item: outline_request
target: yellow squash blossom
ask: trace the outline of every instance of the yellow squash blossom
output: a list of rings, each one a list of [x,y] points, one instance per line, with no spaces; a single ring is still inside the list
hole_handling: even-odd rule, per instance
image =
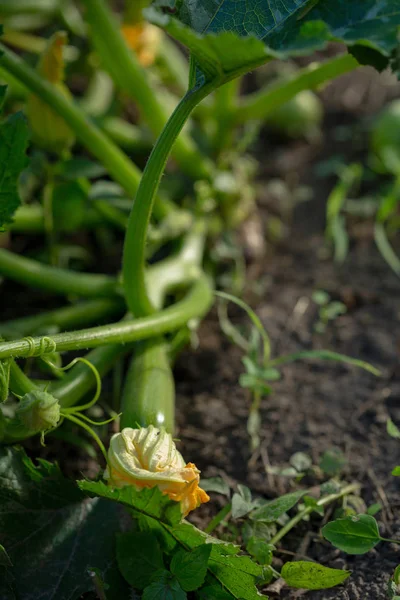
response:
[[[108,466],[105,472],[104,476],[112,487],[117,488],[132,486],[137,489],[157,487],[171,499],[180,503],[183,517],[209,499],[209,495],[199,487],[200,472],[193,463],[186,463],[176,447],[171,435],[163,429],[158,429],[151,425],[146,428],[135,429],[125,428],[119,433],[114,435],[111,439],[108,457]]]
[[[122,33],[128,45],[137,55],[138,59],[142,66],[146,67],[152,65],[154,62],[158,52],[160,41],[161,32],[157,27],[145,22],[131,24],[127,23],[123,24],[122,29]]]

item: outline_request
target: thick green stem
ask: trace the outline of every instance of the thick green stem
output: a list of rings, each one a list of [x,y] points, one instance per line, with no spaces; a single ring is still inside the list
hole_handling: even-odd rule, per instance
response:
[[[114,298],[110,299],[106,298],[102,298],[74,304],[74,305],[61,308],[35,315],[12,320],[0,324],[0,335],[6,338],[12,338],[29,335],[51,328],[56,328],[63,330],[95,324],[123,314],[125,306],[122,298]]]
[[[202,276],[193,286],[191,290],[183,300],[153,315],[131,321],[123,321],[118,323],[77,331],[58,334],[48,337],[38,337],[0,343],[0,358],[37,356],[50,351],[66,351],[93,348],[106,344],[123,344],[162,335],[180,328],[193,318],[203,316],[209,308],[212,302],[212,293],[206,277]]]
[[[123,276],[126,299],[132,314],[139,316],[151,314],[154,309],[147,292],[145,278],[145,258],[146,236],[154,201],[167,160],[174,143],[193,109],[207,94],[210,88],[204,85],[187,93],[172,115],[155,145],[145,168],[135,200],[130,216],[125,239],[123,263]]]
[[[93,296],[97,297],[102,296],[110,297],[119,293],[119,287],[116,279],[105,275],[92,274],[75,272],[65,269],[45,265],[34,260],[20,256],[5,249],[0,249],[0,274],[20,283],[34,287],[47,290],[64,295]]]
[[[172,434],[174,430],[175,412],[175,391],[174,380],[168,357],[167,344],[161,339],[157,337],[139,343],[135,345],[134,353],[125,383],[121,408],[122,412],[121,421],[121,428],[142,426],[146,427],[150,425],[157,427],[163,426]]]
[[[74,132],[77,137],[97,159],[101,161],[115,180],[132,196],[137,190],[141,176],[141,172],[117,146],[88,119],[84,112],[73,102],[56,90],[54,86],[44,80],[18,56],[0,43],[0,66],[14,77],[33,93],[37,95],[57,112],[66,122]]]
[[[351,54],[345,54],[334,58],[316,67],[312,65],[296,73],[290,80],[285,83],[281,81],[260,91],[244,97],[237,109],[235,119],[237,123],[243,123],[249,120],[256,119],[264,119],[269,114],[283,104],[289,101],[300,92],[307,89],[311,90],[316,89],[323,84],[341,75],[351,71],[360,66],[357,61]]]
[[[290,531],[306,517],[314,511],[314,507],[310,506],[300,511],[299,511],[297,515],[288,521],[269,542],[271,545],[275,545]],[[346,486],[339,492],[335,494],[331,494],[317,501],[317,505],[321,508],[359,490],[360,488],[360,484],[356,483],[354,484],[350,484]]]
[[[119,88],[125,90],[130,96],[136,100],[147,123],[155,135],[159,135],[168,120],[168,110],[161,101],[160,97],[150,84],[146,71],[142,68],[135,54],[128,46],[124,39],[117,21],[104,0],[85,0],[86,18],[90,26],[90,32],[93,43],[105,67],[110,73]],[[183,170],[196,179],[207,178],[210,174],[210,168],[204,157],[199,153],[191,139],[186,135],[182,135],[176,144],[173,153],[177,161]]]

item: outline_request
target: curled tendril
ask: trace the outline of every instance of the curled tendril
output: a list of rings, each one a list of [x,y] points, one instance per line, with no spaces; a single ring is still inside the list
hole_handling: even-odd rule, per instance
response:
[[[40,338],[38,347],[36,347],[36,343],[34,337],[28,336],[22,339],[27,342],[29,346],[29,350],[25,357],[35,357],[33,356],[41,357],[47,354],[50,354],[56,351],[57,346],[55,341],[51,338],[46,336]]]
[[[115,414],[109,419],[99,422],[94,421],[82,413],[82,411],[89,409],[97,402],[100,396],[102,386],[100,374],[95,366],[89,361],[82,357],[75,358],[68,365],[61,367],[52,362],[48,356],[41,356],[42,360],[56,371],[67,371],[79,362],[84,364],[92,370],[96,381],[96,391],[92,400],[86,404],[69,408],[62,409],[60,415],[61,418],[58,426],[66,419],[78,425],[87,431],[94,438],[107,462],[107,454],[103,444],[99,437],[90,425],[99,426],[105,425],[120,417],[120,414]]]

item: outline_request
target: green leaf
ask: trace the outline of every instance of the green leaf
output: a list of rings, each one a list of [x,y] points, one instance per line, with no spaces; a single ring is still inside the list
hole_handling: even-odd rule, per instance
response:
[[[151,531],[156,535],[164,548],[174,549],[174,542],[187,551],[191,551],[203,544],[211,544],[212,548],[208,564],[208,570],[231,594],[234,598],[244,600],[259,600],[259,595],[255,583],[263,574],[263,568],[255,563],[247,556],[238,556],[241,547],[223,542],[202,532],[192,525],[186,522],[180,522],[181,518],[179,504],[171,501],[156,488],[143,490],[139,492],[129,487],[118,490],[113,490],[101,482],[79,481],[79,488],[90,494],[99,495],[134,509],[139,517],[139,522],[147,531]],[[150,591],[145,590],[146,594],[154,593],[154,584],[150,584]],[[147,595],[149,599],[155,597]]]
[[[299,500],[306,494],[306,490],[301,490],[299,491],[284,495],[258,508],[251,513],[250,518],[254,520],[270,523],[276,522],[280,517],[296,505]]]
[[[387,424],[387,433],[392,437],[396,439],[400,439],[400,432],[399,428],[395,425],[391,419],[388,419]]]
[[[270,565],[272,561],[273,555],[274,546],[268,543],[263,539],[252,536],[248,541],[246,547],[247,552],[254,557],[254,558],[259,564],[266,565]]]
[[[213,492],[228,496],[230,496],[230,490],[229,486],[223,478],[219,477],[211,477],[213,478],[203,479],[202,477],[201,484],[201,488],[207,492]]]
[[[150,533],[134,531],[122,534],[117,537],[117,555],[118,565],[122,574],[128,583],[133,587],[142,590],[151,584],[155,572],[164,568],[163,555],[159,544],[156,537]]]
[[[400,0],[352,0],[351,4],[346,0],[320,0],[317,4],[312,0],[288,0],[284,2],[260,2],[256,0],[180,0],[175,3],[174,16],[158,13],[153,8],[146,11],[148,18],[165,29],[174,37],[189,48],[201,71],[202,76],[209,80],[217,79],[226,80],[266,62],[273,57],[286,58],[290,56],[305,54],[324,48],[329,41],[341,41],[351,47],[360,45],[373,51],[368,56],[365,51],[362,58],[376,61],[376,53],[380,53],[388,62],[391,53],[397,46],[397,29],[400,24]],[[382,60],[376,65],[382,68]]]
[[[330,588],[342,583],[350,576],[351,572],[347,571],[329,568],[319,564],[305,561],[289,562],[284,565],[281,572],[282,577],[290,587],[312,590],[317,590]]]
[[[209,585],[204,587],[197,593],[198,597],[204,600],[232,600],[232,595],[220,586],[214,585]]]
[[[377,523],[375,519],[369,515],[357,515],[359,516],[341,519],[328,523],[322,530],[322,535],[337,548],[349,554],[364,554],[376,546],[381,540]]]
[[[243,496],[238,493],[234,493],[232,499],[232,515],[233,519],[238,519],[246,515],[251,511],[253,507],[253,503],[246,500]]]
[[[378,503],[373,503],[375,504],[370,505],[367,510],[367,514],[371,516],[374,516],[382,510],[382,504]]]
[[[337,448],[332,449],[328,450],[322,455],[319,465],[323,472],[329,476],[333,476],[339,474],[347,464],[347,460],[341,450]]]
[[[324,507],[319,505],[317,500],[314,498],[310,496],[305,496],[304,499],[304,503],[305,507],[310,508],[311,508],[316,512],[322,516],[324,515]]]
[[[392,474],[393,476],[400,477],[400,466],[398,466],[393,469]]]
[[[312,466],[312,459],[306,454],[302,452],[298,452],[293,454],[290,459],[290,463],[299,473],[308,471]]]
[[[98,482],[82,480],[77,482],[80,489],[88,494],[98,496],[121,503],[130,508],[146,516],[152,517],[164,523],[172,525],[179,523],[182,519],[180,504],[171,500],[156,487],[154,488],[137,491],[130,485],[121,489],[113,489],[101,481]]]
[[[187,596],[180,586],[178,581],[171,576],[167,571],[159,575],[158,579],[146,588],[142,596],[142,600],[186,600]]]
[[[21,202],[18,191],[18,182],[20,174],[27,164],[26,152],[28,144],[28,126],[25,118],[22,113],[16,113],[0,124],[0,228],[11,222],[16,209],[20,206]]]
[[[207,565],[212,548],[211,544],[203,544],[188,552],[181,550],[173,556],[170,567],[171,572],[177,579],[183,590],[187,592],[196,590],[203,584],[207,573]]]
[[[107,600],[116,600],[126,594],[125,584],[118,572],[115,555],[115,534],[119,529],[119,511],[113,504],[97,499],[92,500],[85,497],[73,482],[64,478],[57,466],[40,459],[36,467],[21,448],[2,448],[0,452],[0,522],[1,540],[6,548],[13,566],[8,570],[13,577],[13,589],[18,600],[55,600],[75,600],[85,593],[93,590],[93,582],[89,572],[90,568],[99,569],[106,583],[109,587]],[[0,598],[6,597],[7,583],[0,576]]]

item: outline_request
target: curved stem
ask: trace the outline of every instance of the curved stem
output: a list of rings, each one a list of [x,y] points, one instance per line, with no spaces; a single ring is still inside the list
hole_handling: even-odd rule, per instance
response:
[[[170,118],[153,149],[144,171],[130,216],[125,239],[123,262],[123,278],[126,298],[129,308],[134,315],[139,316],[151,314],[154,310],[146,289],[145,276],[145,254],[146,236],[154,201],[167,160],[174,143],[193,109],[210,91],[211,85],[206,85],[188,92],[181,101]]]
[[[124,307],[124,303],[122,298],[101,298],[77,303],[73,305],[64,307],[35,315],[19,318],[5,322],[0,322],[0,333],[3,337],[12,339],[18,336],[26,336],[36,332],[45,330],[50,327],[62,330],[86,326],[104,321],[105,322],[110,316],[116,318],[123,315]]]
[[[282,527],[274,537],[268,542],[272,545],[275,545],[292,529],[307,516],[313,512],[315,507],[309,506],[300,511]],[[316,502],[318,506],[323,507],[359,490],[361,486],[357,483],[346,485],[339,493],[327,495]]]
[[[140,64],[134,52],[130,49],[125,41],[115,16],[104,0],[85,0],[86,18],[90,26],[90,34],[94,45],[105,67],[109,72],[120,89],[125,90],[130,96],[136,100],[148,125],[155,135],[159,135],[168,119],[168,105],[158,92],[151,85],[146,71]],[[210,168],[204,157],[197,149],[190,137],[183,134],[174,148],[173,153],[181,168],[194,178],[204,178],[209,176]]]
[[[20,368],[14,360],[12,360],[10,366],[10,388],[13,393],[19,395],[17,396],[22,396],[34,390],[38,389],[38,386],[29,379]]]
[[[178,329],[195,317],[200,317],[206,313],[212,302],[212,293],[206,277],[202,276],[193,286],[191,290],[183,300],[153,315],[131,321],[124,321],[114,324],[76,331],[57,334],[51,337],[51,350],[58,352],[97,347],[106,344],[123,344],[153,337]],[[28,339],[22,339],[17,341],[0,343],[0,358],[38,356],[48,351],[50,338],[37,337]]]
[[[75,272],[66,269],[45,265],[35,260],[20,256],[5,249],[0,249],[0,273],[5,276],[13,280],[30,286],[47,290],[60,294],[67,295],[75,294],[81,296],[112,296],[119,293],[118,281],[110,276]]]
[[[343,74],[352,71],[360,65],[357,61],[351,54],[345,54],[336,57],[316,67],[311,65],[296,73],[289,81],[285,82],[280,81],[258,92],[245,96],[237,108],[236,113],[236,122],[242,123],[248,120],[255,119],[263,119],[271,112],[283,104],[289,101],[301,91],[308,89],[312,90]]]

